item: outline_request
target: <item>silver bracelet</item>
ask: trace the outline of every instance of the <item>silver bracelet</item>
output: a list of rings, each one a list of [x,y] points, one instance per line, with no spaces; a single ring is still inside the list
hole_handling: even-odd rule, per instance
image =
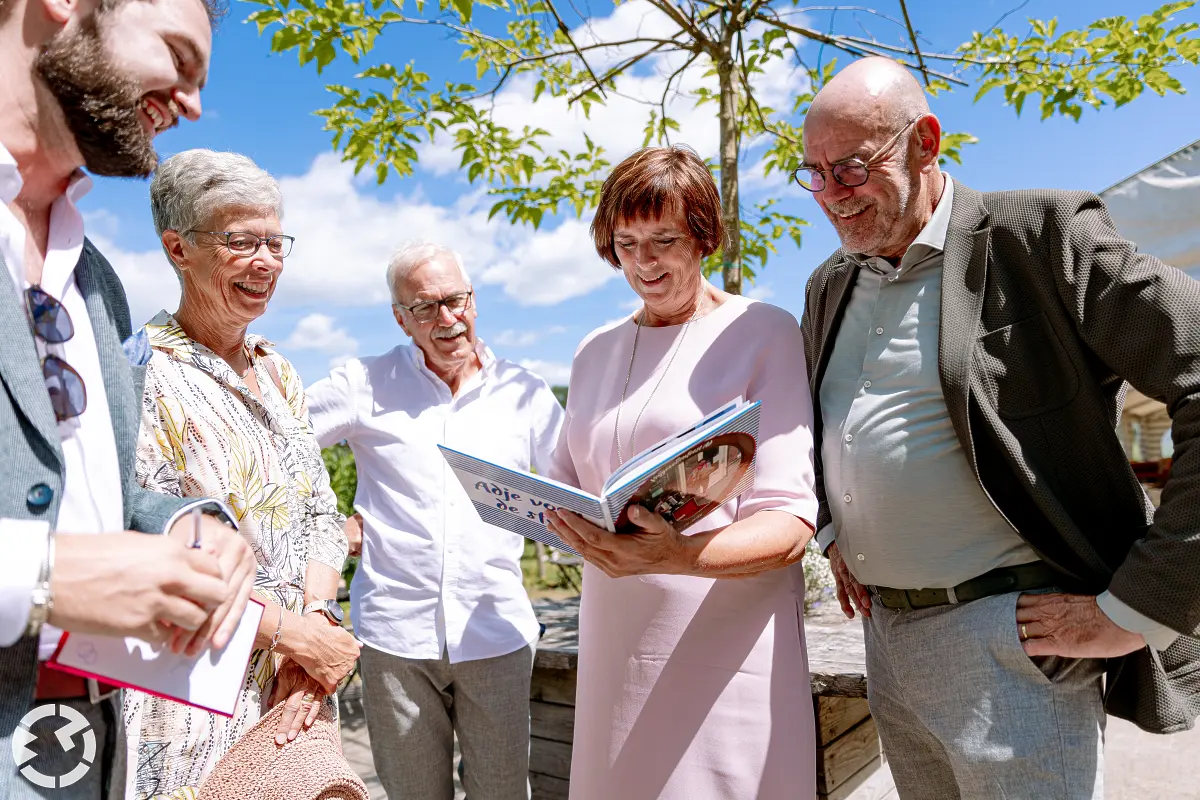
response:
[[[47,621],[53,607],[53,594],[51,588],[51,577],[55,556],[55,535],[52,530],[47,532],[47,544],[45,556],[40,567],[38,579],[31,594],[31,605],[28,623],[25,632],[27,636],[37,636],[43,626]]]
[[[278,622],[277,629],[273,636],[267,651],[269,653],[273,652],[281,639],[283,625],[284,609],[282,605],[280,605],[279,619]]]

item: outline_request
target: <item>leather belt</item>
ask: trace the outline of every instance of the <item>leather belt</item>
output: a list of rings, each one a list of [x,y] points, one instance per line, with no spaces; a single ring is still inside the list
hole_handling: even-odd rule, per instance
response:
[[[884,607],[895,610],[913,610],[968,602],[986,597],[1010,592],[1049,588],[1061,584],[1064,578],[1043,561],[1038,561],[1016,566],[997,568],[975,578],[963,582],[950,589],[900,589],[878,586],[868,587]]]
[[[39,666],[35,696],[36,701],[88,699],[94,703],[118,691],[120,687],[113,685],[91,680],[59,670],[50,668],[43,661]],[[95,688],[94,695],[89,684],[93,684]]]

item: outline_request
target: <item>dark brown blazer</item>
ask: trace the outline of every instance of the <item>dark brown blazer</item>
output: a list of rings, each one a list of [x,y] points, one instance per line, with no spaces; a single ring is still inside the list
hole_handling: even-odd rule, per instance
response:
[[[1200,282],[1146,254],[1118,235],[1100,199],[1091,193],[1044,190],[980,193],[956,183],[944,255],[939,374],[949,413],[965,454],[985,491],[1023,539],[1061,574],[1064,588],[1097,595],[1107,589],[1135,610],[1183,634],[1167,651],[1147,649],[1109,662],[1105,692],[1107,711],[1157,733],[1189,729],[1200,712],[1200,553]],[[822,479],[820,385],[859,268],[839,249],[809,279],[802,323],[815,417],[819,529],[831,520]],[[1125,392],[1130,384],[1147,396],[1164,402],[1172,419],[1175,448],[1172,472],[1156,512],[1136,479],[1116,433]]]

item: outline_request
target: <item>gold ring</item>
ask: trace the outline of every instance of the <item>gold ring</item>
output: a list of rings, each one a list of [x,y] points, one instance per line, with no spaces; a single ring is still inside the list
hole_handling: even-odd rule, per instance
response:
[[[315,698],[315,694],[311,693],[307,693],[302,697],[305,701],[310,703],[314,702]]]
[[[1029,636],[1028,636],[1026,624],[1022,623],[1020,627],[1021,633],[1021,637],[1022,641],[1028,640]]]

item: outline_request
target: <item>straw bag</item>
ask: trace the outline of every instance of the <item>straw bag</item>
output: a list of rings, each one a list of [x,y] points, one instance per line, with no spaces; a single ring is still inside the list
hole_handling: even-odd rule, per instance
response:
[[[337,725],[327,701],[312,728],[301,730],[296,739],[282,746],[275,744],[275,737],[285,704],[279,703],[225,753],[200,788],[198,800],[369,800],[368,790],[343,756]]]

